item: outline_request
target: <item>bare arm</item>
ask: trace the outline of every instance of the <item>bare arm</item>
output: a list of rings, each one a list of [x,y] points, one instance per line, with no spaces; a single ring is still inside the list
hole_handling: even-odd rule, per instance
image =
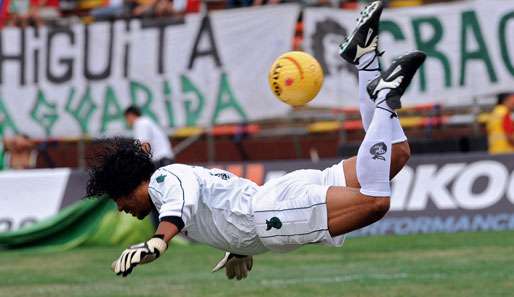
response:
[[[155,235],[161,235],[163,236],[163,240],[167,243],[176,235],[180,232],[179,231],[176,225],[170,222],[165,221],[161,221],[158,226],[157,231],[156,229]]]

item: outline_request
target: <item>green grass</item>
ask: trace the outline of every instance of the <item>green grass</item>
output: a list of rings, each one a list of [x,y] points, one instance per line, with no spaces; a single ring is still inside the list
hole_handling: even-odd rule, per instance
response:
[[[139,267],[127,278],[118,277],[110,271],[110,263],[121,253],[121,248],[85,248],[59,253],[38,253],[22,251],[0,252],[0,296],[5,297],[49,296],[53,297],[92,296],[209,296],[275,296],[280,297],[295,296],[402,296],[436,296],[469,297],[514,296],[514,232],[492,232],[484,233],[439,234],[393,237],[352,238],[348,240],[343,248],[309,246],[287,254],[266,254],[254,257],[254,268],[248,279],[239,282],[226,280],[222,272],[212,274],[210,270],[223,253],[202,245],[184,246],[172,246],[162,258],[153,263]]]

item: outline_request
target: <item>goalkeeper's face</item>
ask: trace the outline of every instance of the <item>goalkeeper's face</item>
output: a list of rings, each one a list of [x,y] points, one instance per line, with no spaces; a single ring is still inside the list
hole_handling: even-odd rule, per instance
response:
[[[115,200],[119,211],[122,211],[130,214],[136,217],[141,220],[147,216],[151,211],[153,207],[151,200],[148,193],[148,181],[144,181],[131,193],[129,195],[120,197]]]

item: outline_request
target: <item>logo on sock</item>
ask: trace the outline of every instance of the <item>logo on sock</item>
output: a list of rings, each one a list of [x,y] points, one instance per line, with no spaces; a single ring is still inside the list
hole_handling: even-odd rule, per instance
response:
[[[370,154],[374,156],[373,157],[372,159],[376,160],[376,159],[385,161],[385,157],[381,156],[384,155],[387,151],[387,147],[385,143],[384,142],[380,142],[375,144],[370,148]]]

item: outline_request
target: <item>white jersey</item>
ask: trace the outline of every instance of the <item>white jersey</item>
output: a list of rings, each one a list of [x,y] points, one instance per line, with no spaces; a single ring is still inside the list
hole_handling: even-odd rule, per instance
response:
[[[258,185],[247,179],[241,178],[227,171],[179,164],[173,164],[159,169],[152,175],[149,186],[149,193],[153,203],[158,211],[160,220],[167,217],[181,222],[184,226],[182,230],[186,235],[194,240],[204,243],[222,250],[240,254],[250,255],[262,253],[268,250],[259,239],[257,233],[252,211],[252,198],[259,189]]]
[[[150,119],[144,116],[141,116],[135,121],[133,129],[134,129],[134,138],[139,140],[143,142],[147,142],[150,144],[152,152],[152,160],[157,161],[163,158],[168,158],[173,159],[174,155],[168,137],[158,125]]]

